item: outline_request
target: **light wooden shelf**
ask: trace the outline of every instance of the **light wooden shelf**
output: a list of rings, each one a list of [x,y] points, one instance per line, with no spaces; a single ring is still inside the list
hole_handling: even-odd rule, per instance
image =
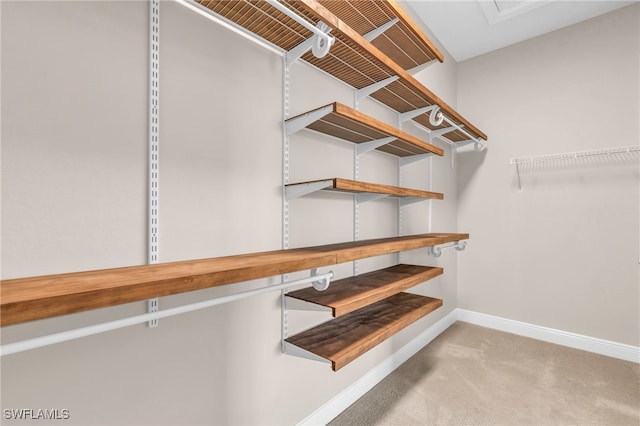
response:
[[[314,26],[321,20],[332,29],[330,34],[335,37],[335,43],[324,58],[316,58],[310,51],[303,55],[302,59],[340,80],[357,89],[363,89],[391,78],[398,78],[383,88],[373,92],[370,96],[398,112],[403,113],[435,105],[453,122],[475,137],[486,140],[487,136],[450,106],[419,82],[400,66],[357,32],[315,0],[280,1],[281,3],[306,19]],[[244,28],[283,50],[288,51],[312,36],[312,32],[299,23],[264,1],[238,0],[197,0],[200,4],[229,21]],[[429,122],[429,113],[424,113],[412,118],[418,123],[432,130],[449,128],[447,123],[433,127]],[[466,141],[470,138],[459,130],[451,130],[442,135],[453,142]]]
[[[385,196],[397,198],[444,199],[444,194],[433,192],[379,184],[357,181],[339,178],[332,178],[330,179],[287,184],[285,187],[286,194],[288,198],[293,198],[321,190],[361,194],[367,194]]]
[[[428,297],[405,293],[400,293],[386,299],[317,326],[286,339],[286,342],[325,359],[331,362],[333,370],[336,371],[374,347],[389,337],[442,306],[442,300]]]
[[[442,274],[444,268],[401,264],[391,267],[338,280],[332,282],[327,290],[319,291],[312,287],[305,288],[287,293],[288,297],[330,308],[334,317],[342,316],[415,286]]]
[[[297,248],[214,258],[81,272],[4,280],[0,282],[0,325],[3,326],[149,299],[250,280],[337,264],[368,257],[425,247],[468,239],[468,234],[447,234],[431,233],[342,243],[303,248]]]
[[[400,157],[404,157],[431,153],[442,156],[443,150],[418,138],[354,109],[336,102],[291,118],[285,121],[288,127],[296,129],[302,127],[357,144],[364,144],[387,139],[392,139],[374,149]]]
[[[434,60],[444,62],[444,56],[438,49],[424,34],[416,24],[394,0],[379,0],[373,1],[351,0],[318,0],[319,3],[356,31],[360,35],[364,36],[394,20],[399,21],[370,42],[406,70]]]

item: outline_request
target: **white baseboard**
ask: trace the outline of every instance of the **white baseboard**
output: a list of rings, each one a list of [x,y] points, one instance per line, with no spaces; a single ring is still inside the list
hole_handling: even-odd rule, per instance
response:
[[[461,309],[457,309],[457,320],[466,322],[502,331],[527,337],[599,354],[640,364],[640,348],[624,344],[559,330],[499,317]]]
[[[454,310],[403,347],[355,382],[346,389],[299,423],[301,425],[325,425],[356,401],[398,367],[457,321],[457,316],[456,310]]]
[[[343,391],[298,424],[303,425],[325,425],[356,401],[398,367],[457,321],[462,321],[485,327],[561,345],[637,363],[640,363],[640,348],[624,344],[530,324],[508,319],[461,309],[456,309],[425,331]]]

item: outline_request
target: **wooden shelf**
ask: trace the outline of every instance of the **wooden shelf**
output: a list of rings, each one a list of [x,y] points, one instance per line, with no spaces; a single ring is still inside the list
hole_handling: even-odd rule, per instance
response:
[[[443,269],[439,267],[434,267],[400,264],[391,267],[338,280],[332,282],[327,290],[319,291],[311,287],[289,292],[286,296],[330,308],[334,317],[342,316],[429,280],[443,273]]]
[[[400,198],[444,199],[444,195],[440,193],[426,191],[372,183],[351,180],[339,178],[333,178],[329,179],[289,184],[285,185],[287,198],[293,198],[321,190],[343,192],[361,194],[366,194],[386,196]]]
[[[379,0],[373,1],[351,0],[318,0],[319,3],[361,35],[364,36],[397,18],[399,21],[370,42],[406,70],[434,60],[444,62],[444,56],[437,48],[424,34],[415,23],[394,0]]]
[[[334,372],[366,352],[397,332],[442,306],[442,300],[406,293],[400,293],[369,306],[332,320],[286,339],[286,342],[330,361]]]
[[[383,145],[374,148],[380,151],[400,157],[404,157],[431,153],[442,156],[445,151],[416,137],[356,110],[336,102],[316,109],[286,120],[287,126],[296,128],[303,127],[331,136],[357,144],[363,144],[390,138],[394,138]]]
[[[468,239],[468,234],[447,234],[431,233],[342,243],[327,245],[187,261],[137,266],[4,280],[0,282],[0,325],[3,326],[68,314],[207,288],[347,262],[368,257],[425,247]]]
[[[280,2],[306,19],[314,26],[321,20],[332,29],[330,34],[335,37],[335,42],[328,54],[322,58],[316,58],[310,51],[303,55],[302,59],[340,80],[357,89],[362,89],[391,78],[398,78],[383,88],[373,92],[370,96],[396,111],[403,113],[434,105],[438,105],[447,117],[475,137],[486,140],[486,135],[413,77],[399,65],[323,6],[317,0],[293,0]],[[288,51],[312,36],[312,32],[297,22],[264,1],[246,0],[196,0],[202,5],[229,21],[246,29],[283,50]],[[429,123],[428,112],[413,118],[418,123],[432,130],[447,128],[447,123],[435,127]],[[470,138],[458,130],[452,130],[442,135],[453,142],[462,142]]]

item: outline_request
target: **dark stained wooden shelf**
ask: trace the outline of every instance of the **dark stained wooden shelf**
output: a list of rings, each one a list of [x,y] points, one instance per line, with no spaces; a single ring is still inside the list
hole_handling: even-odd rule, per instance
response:
[[[334,317],[342,316],[422,283],[442,274],[444,269],[438,267],[434,267],[400,264],[391,267],[338,280],[332,282],[327,290],[319,291],[311,287],[289,292],[286,296],[301,300],[330,308]]]
[[[394,0],[378,0],[374,1],[352,0],[317,0],[320,4],[326,8],[362,36],[376,30],[395,19],[399,21],[370,42],[406,70],[434,60],[444,62],[444,56],[438,49],[424,34],[416,24]]]
[[[314,26],[321,20],[332,29],[330,34],[336,39],[328,54],[322,58],[316,58],[310,51],[303,55],[302,59],[340,80],[357,89],[365,88],[393,77],[398,79],[369,95],[397,112],[403,113],[434,105],[439,106],[444,115],[475,137],[486,140],[487,136],[445,102],[428,89],[379,49],[322,5],[316,0],[279,0],[282,4],[302,16]],[[265,1],[255,0],[195,0],[200,4],[231,22],[244,28],[287,52],[312,36],[312,32]],[[418,123],[432,130],[449,128],[447,122],[437,126],[430,125],[428,112],[413,118]],[[451,130],[442,135],[454,143],[469,140],[468,136],[458,130]]]
[[[286,342],[330,361],[334,371],[339,369],[399,331],[442,306],[443,300],[406,293],[400,293],[386,299],[317,326],[286,339]]]
[[[365,194],[376,194],[400,198],[444,199],[444,195],[440,193],[426,191],[372,183],[351,180],[339,178],[328,179],[290,184],[286,184],[287,197],[291,198],[320,190]]]
[[[4,280],[0,281],[0,325],[3,326],[68,314],[207,288],[347,262],[368,257],[442,244],[470,238],[468,234],[445,234],[431,233],[342,243],[303,248],[297,248],[206,259],[61,274]]]
[[[304,123],[312,121],[304,127],[312,130],[357,144],[393,137],[392,141],[376,148],[377,150],[400,157],[410,156],[431,153],[442,156],[443,150],[418,138],[354,109],[336,102],[291,118],[286,121],[287,125],[302,121]]]

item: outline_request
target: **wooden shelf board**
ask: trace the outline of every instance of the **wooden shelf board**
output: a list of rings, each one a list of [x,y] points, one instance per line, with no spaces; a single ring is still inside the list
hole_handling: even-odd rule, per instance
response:
[[[297,119],[328,107],[332,107],[332,111],[306,127],[312,130],[357,144],[369,142],[392,136],[396,139],[375,149],[400,157],[410,156],[431,153],[441,156],[445,154],[443,150],[418,138],[354,109],[336,102],[288,119],[287,122],[291,122]]]
[[[366,2],[361,0],[319,0],[320,4],[326,8],[358,33],[363,36],[397,18],[399,21],[374,40],[371,43],[406,70],[433,60],[444,61],[444,56],[396,2],[392,0],[379,0]]]
[[[280,2],[295,11],[315,26],[319,21],[323,21],[332,28],[331,35],[335,37],[335,42],[327,55],[322,58],[316,58],[310,51],[303,55],[302,59],[358,90],[397,75],[399,79],[371,95],[375,99],[399,112],[405,112],[437,104],[445,115],[472,135],[487,140],[486,135],[413,77],[399,65],[323,6],[316,0],[291,0]],[[254,33],[260,37],[286,51],[290,50],[311,36],[312,32],[264,1],[236,0],[196,0],[201,4],[228,20]],[[439,126],[432,126],[428,121],[428,115],[422,114],[414,119],[429,129],[447,128],[446,124]],[[457,131],[443,135],[455,142],[469,139],[468,137]]]
[[[456,233],[429,233],[386,238],[372,239],[332,244],[317,247],[314,249],[332,253],[336,255],[336,263],[342,263],[374,256],[416,249],[468,239],[470,234]]]
[[[0,282],[0,325],[4,326],[41,319],[181,293],[336,264],[358,259],[454,241],[468,239],[468,234],[421,234],[417,235],[350,242],[312,247],[273,251],[205,259],[118,268],[4,280]]]
[[[288,184],[285,186],[288,188],[313,184],[319,182],[326,182],[327,186],[321,190],[352,193],[367,194],[378,194],[401,198],[405,197],[414,197],[428,199],[443,199],[444,195],[441,193],[412,189],[366,182],[356,181],[340,178],[329,179]]]
[[[330,308],[334,317],[342,316],[415,286],[442,274],[444,269],[438,267],[434,267],[400,264],[391,267],[338,280],[332,282],[327,290],[319,291],[312,287],[302,289],[289,292],[286,296]]]
[[[287,342],[332,362],[333,371],[336,371],[399,331],[442,306],[442,300],[406,293],[400,293],[388,298],[338,318],[332,320],[286,339]]]

